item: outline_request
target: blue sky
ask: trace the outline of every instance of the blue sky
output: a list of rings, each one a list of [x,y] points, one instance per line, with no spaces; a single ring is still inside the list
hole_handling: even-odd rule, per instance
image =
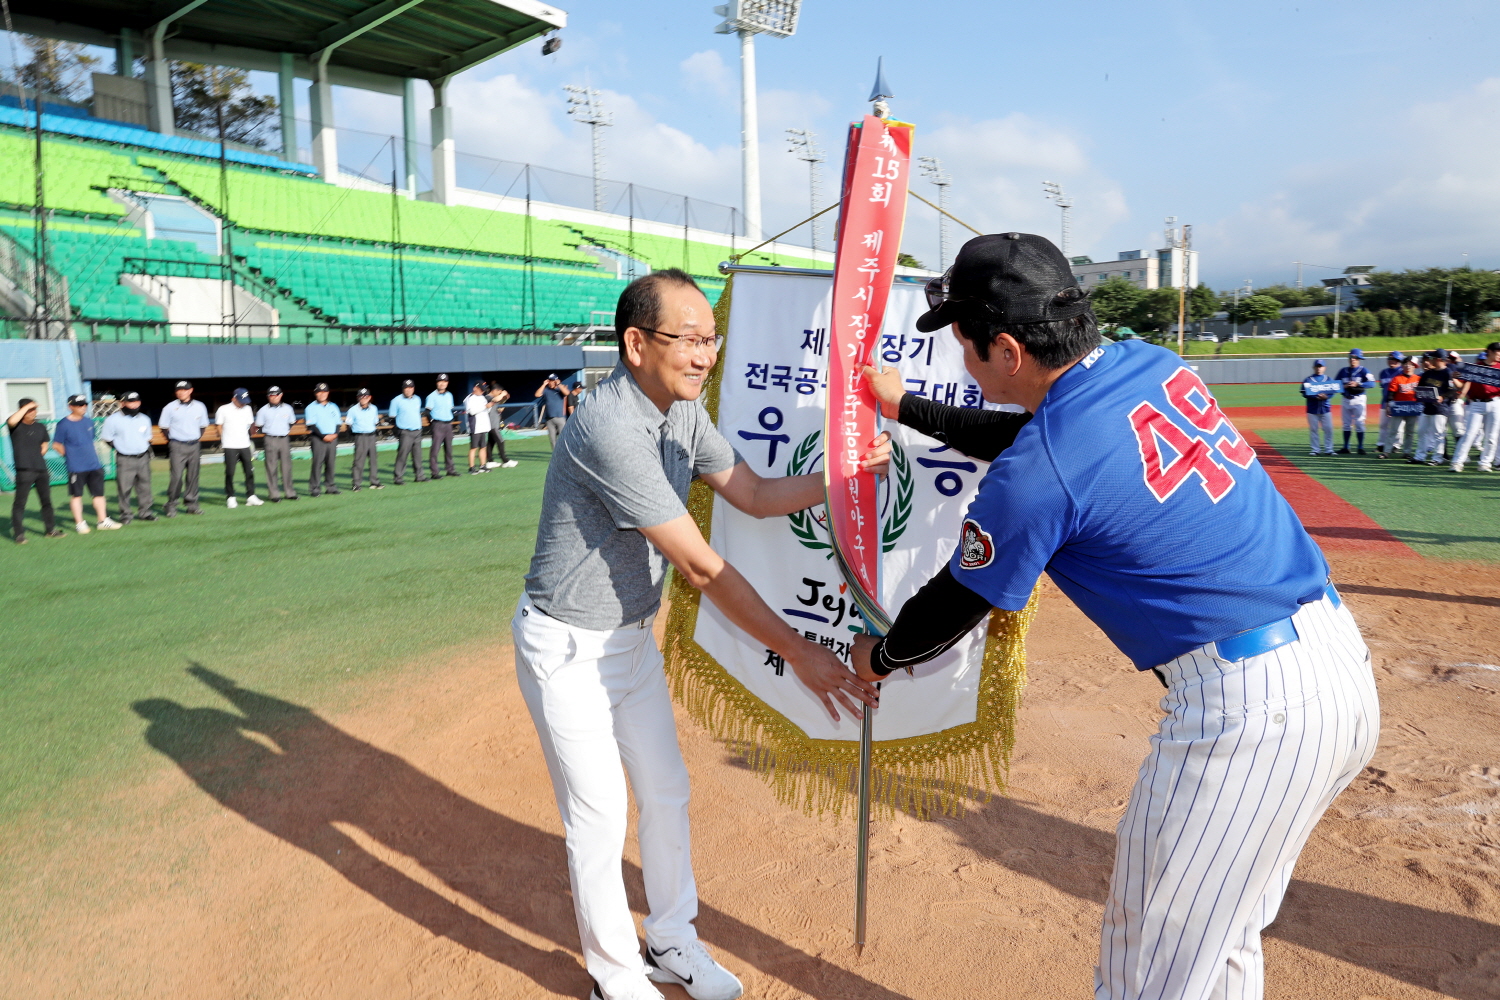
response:
[[[1500,269],[1500,62],[1493,56],[1500,6],[1492,2],[1140,3],[860,3],[806,0],[796,37],[758,40],[766,227],[771,232],[806,215],[807,168],[785,151],[785,128],[813,128],[834,151],[847,121],[863,113],[877,55],[885,57],[894,115],[917,124],[917,152],[941,157],[953,179],[953,211],[985,231],[1028,230],[1056,237],[1059,211],[1042,198],[1041,180],[1059,180],[1073,198],[1073,251],[1106,260],[1121,250],[1156,247],[1165,215],[1194,225],[1204,280],[1217,287],[1293,279],[1295,259],[1322,265],[1371,264],[1395,268],[1462,263]],[[608,176],[732,204],[739,203],[738,41],[715,33],[711,2],[564,0],[570,22],[560,54],[542,58],[536,41],[473,70],[454,82],[459,151],[588,172],[588,129],[566,119],[561,85],[586,82],[600,89],[617,122],[607,133]],[[338,96],[340,124],[384,132],[397,120],[395,99],[345,89]],[[912,206],[905,248],[928,262],[936,259],[936,226],[930,209]],[[837,164],[825,168],[825,190],[832,192]],[[1336,272],[1309,268],[1307,281]]]

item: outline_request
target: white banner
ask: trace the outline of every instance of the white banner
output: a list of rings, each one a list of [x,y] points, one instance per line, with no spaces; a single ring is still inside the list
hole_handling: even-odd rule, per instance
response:
[[[831,278],[744,272],[735,274],[718,409],[718,426],[752,468],[765,477],[822,471]],[[823,507],[786,517],[756,520],[715,498],[710,542],[793,628],[847,658],[850,640],[863,629],[831,554]],[[956,544],[962,516],[988,466],[888,420],[898,451],[879,493],[883,548],[881,602],[891,615],[947,562]],[[876,742],[926,735],[975,721],[985,634],[983,624],[946,654],[917,668],[913,677],[899,671],[886,682],[890,694],[873,717]],[[779,658],[730,623],[707,600],[700,603],[693,639],[727,672],[812,739],[858,741],[859,723],[846,717],[836,724]],[[961,349],[947,328],[928,335],[915,331],[914,322],[926,308],[921,284],[898,282],[892,290],[878,349],[884,363],[899,367],[909,391],[952,405],[984,407],[978,387],[963,369]]]

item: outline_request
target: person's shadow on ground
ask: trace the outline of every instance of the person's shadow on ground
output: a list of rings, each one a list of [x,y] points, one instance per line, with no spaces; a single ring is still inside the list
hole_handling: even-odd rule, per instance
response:
[[[349,735],[302,706],[240,687],[232,680],[196,664],[188,672],[228,700],[241,714],[210,708],[188,708],[167,699],[145,699],[131,706],[148,724],[144,738],[219,802],[268,832],[322,860],[356,886],[430,932],[515,969],[556,994],[585,996],[590,980],[578,961],[561,948],[546,952],[513,936],[376,858],[334,824],[356,828],[373,841],[416,862],[445,885],[515,925],[577,951],[578,937],[568,888],[563,838],[516,821],[466,798],[396,756]],[[789,945],[712,907],[700,904],[699,933],[708,942],[807,995],[866,1000],[904,1000],[902,995]],[[625,865],[632,907],[641,912],[644,895],[638,866]],[[279,748],[279,753],[246,733],[260,734]]]

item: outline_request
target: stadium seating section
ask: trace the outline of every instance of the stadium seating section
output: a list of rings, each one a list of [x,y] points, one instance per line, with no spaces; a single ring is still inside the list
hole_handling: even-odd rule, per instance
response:
[[[623,283],[591,248],[601,248],[641,260],[652,268],[681,267],[696,275],[713,300],[724,287],[716,267],[729,253],[727,245],[528,217],[522,214],[396,198],[384,192],[331,185],[295,172],[231,164],[222,183],[219,163],[207,158],[172,155],[161,151],[68,136],[47,136],[44,141],[45,201],[49,208],[49,263],[67,278],[76,317],[90,320],[139,323],[161,322],[162,311],[119,282],[126,257],[216,263],[186,242],[146,239],[142,230],[126,222],[124,206],[104,193],[110,187],[183,195],[230,223],[235,254],[257,275],[241,276],[282,289],[330,322],[355,327],[390,326],[484,330],[556,327],[594,322],[599,313],[611,313]],[[29,249],[33,241],[34,176],[28,168],[0,171],[0,229]],[[34,136],[0,124],[0,160],[25,165],[33,155]],[[745,262],[813,267],[809,259],[759,252]]]

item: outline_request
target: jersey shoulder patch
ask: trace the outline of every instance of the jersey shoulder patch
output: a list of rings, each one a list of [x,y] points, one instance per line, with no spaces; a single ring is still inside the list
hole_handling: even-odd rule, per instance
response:
[[[993,540],[989,533],[985,532],[974,519],[968,518],[963,522],[960,543],[960,554],[959,565],[961,569],[968,570],[980,569],[989,565],[993,562],[995,551]]]

